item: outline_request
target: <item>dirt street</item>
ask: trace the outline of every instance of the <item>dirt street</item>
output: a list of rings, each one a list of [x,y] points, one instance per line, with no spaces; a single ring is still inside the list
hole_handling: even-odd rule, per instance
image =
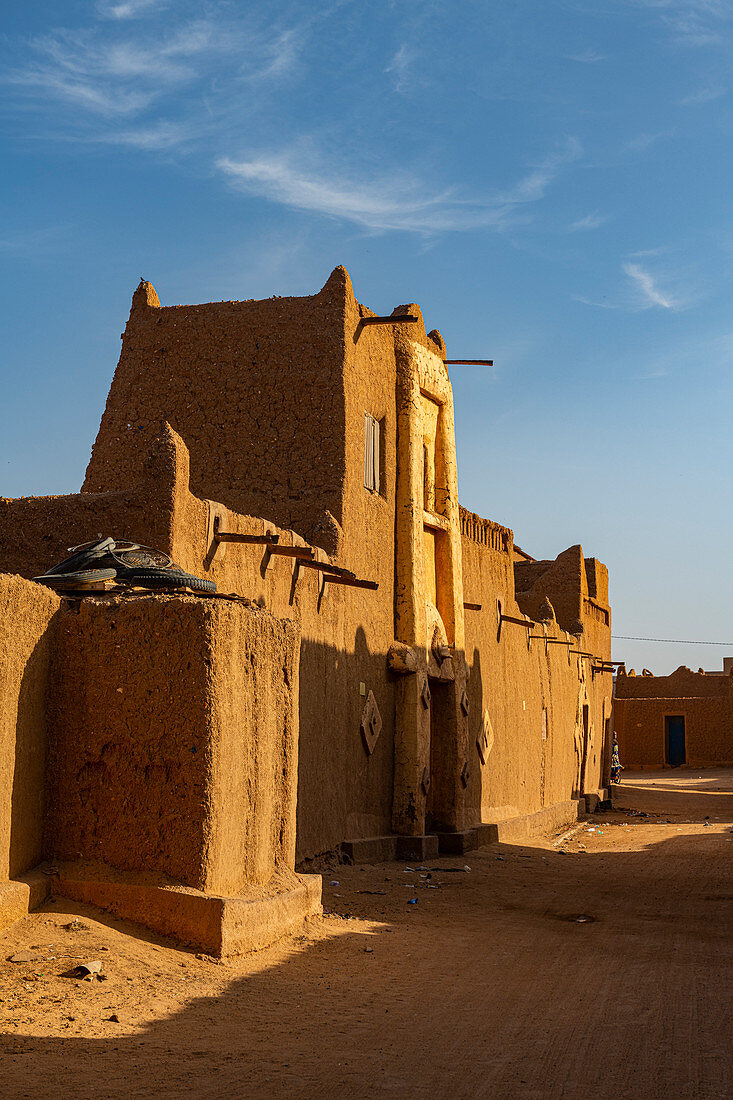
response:
[[[0,935],[0,1093],[4,1097],[403,1097],[580,1098],[729,1098],[733,1071],[730,1020],[733,830],[700,800],[693,815],[600,814],[568,833],[516,845],[496,845],[457,859],[445,858],[420,866],[337,867],[324,876],[325,918],[312,921],[305,935],[245,959],[221,965],[88,908],[58,899]],[[101,960],[105,979],[87,982],[62,975],[83,960]],[[23,951],[34,957],[22,962],[5,961]]]

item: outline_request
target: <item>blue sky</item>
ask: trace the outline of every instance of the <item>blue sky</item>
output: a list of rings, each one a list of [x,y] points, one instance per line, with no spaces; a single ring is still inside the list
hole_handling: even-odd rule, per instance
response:
[[[256,3],[189,0],[36,0],[4,8],[0,110],[2,227],[3,399],[0,403],[0,492],[8,497],[78,490],[115,366],[132,291],[141,275],[153,281],[164,304],[315,292],[338,262],[348,266],[359,298],[380,313],[414,300],[447,340],[451,358],[494,357],[496,369],[454,368],[461,499],[466,506],[513,528],[517,542],[537,557],[550,557],[576,541],[610,567],[615,634],[733,641],[731,468],[733,221],[731,202],[733,115],[733,2],[729,0],[489,0]],[[724,647],[617,642],[614,654],[662,673],[679,665],[719,668]]]

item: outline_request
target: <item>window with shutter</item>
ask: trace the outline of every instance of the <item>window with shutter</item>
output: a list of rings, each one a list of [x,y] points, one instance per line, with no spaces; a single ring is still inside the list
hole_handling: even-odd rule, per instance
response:
[[[379,493],[380,435],[380,428],[379,421],[365,412],[365,441],[364,464],[364,485],[370,491]]]

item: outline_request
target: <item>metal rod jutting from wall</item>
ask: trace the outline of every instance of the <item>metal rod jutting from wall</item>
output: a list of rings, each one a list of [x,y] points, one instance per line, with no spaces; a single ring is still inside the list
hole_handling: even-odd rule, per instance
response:
[[[529,619],[520,619],[516,617],[505,615],[502,613],[500,616],[500,622],[507,622],[523,626],[527,628],[530,628],[539,624]]]
[[[482,360],[484,359],[473,359],[459,360],[453,359],[449,360],[444,360],[446,365],[467,365],[490,366],[494,366],[494,361],[490,359]]]
[[[372,590],[377,590],[379,586],[378,582],[342,576],[334,574],[323,573],[323,578],[324,584],[327,582],[346,586],[357,587]]]
[[[287,556],[299,559],[313,559],[315,551],[310,547],[272,545],[267,547],[269,553],[273,555],[282,556]]]
[[[322,562],[317,560],[299,559],[297,563],[300,566],[306,567],[340,576],[354,579],[357,575],[349,570],[331,564],[327,562]]]
[[[214,539],[217,543],[221,542],[225,542],[245,544],[253,544],[276,545],[279,540],[279,534],[266,535],[244,534],[214,530]]]

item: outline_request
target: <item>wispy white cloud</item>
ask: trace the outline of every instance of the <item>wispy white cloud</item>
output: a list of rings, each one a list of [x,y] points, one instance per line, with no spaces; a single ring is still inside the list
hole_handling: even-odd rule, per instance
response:
[[[218,159],[217,166],[237,189],[289,207],[347,220],[374,230],[406,230],[419,232],[456,231],[484,228],[502,229],[514,224],[521,209],[541,200],[564,166],[580,155],[580,145],[569,139],[562,148],[542,160],[511,188],[487,198],[464,197],[453,188],[430,192],[416,177],[401,173],[369,180],[348,172],[335,162],[329,165],[309,151],[298,149],[237,159],[225,156]]]
[[[658,260],[671,250],[663,247],[628,253],[621,264],[620,270],[625,278],[624,282],[618,282],[618,276],[614,274],[614,285],[606,294],[577,294],[572,296],[575,301],[594,308],[627,312],[637,312],[655,308],[676,312],[688,309],[704,296],[702,285],[692,286],[689,269],[685,268],[683,275],[671,259]]]
[[[150,125],[127,129],[110,128],[94,134],[90,140],[97,143],[133,148],[154,152],[161,152],[186,145],[201,135],[201,128],[189,122],[175,122],[163,120]]]
[[[608,222],[608,216],[594,212],[586,215],[574,221],[569,227],[569,232],[576,232],[595,229]]]
[[[696,92],[687,95],[679,101],[681,106],[696,106],[716,101],[726,95],[727,89],[721,86],[711,86],[700,89]]]
[[[447,182],[434,184],[435,170],[393,168],[377,173],[359,153],[347,154],[340,145],[337,125],[330,133],[263,151],[261,139],[240,140],[248,119],[261,107],[267,88],[277,89],[296,71],[311,28],[311,16],[292,23],[274,22],[262,8],[244,18],[236,5],[220,0],[196,3],[200,18],[189,18],[192,5],[170,6],[169,14],[160,20],[136,21],[154,10],[145,0],[97,0],[97,21],[73,30],[61,29],[36,37],[27,44],[25,60],[3,79],[13,87],[15,104],[42,117],[46,138],[110,145],[163,155],[177,148],[216,169],[234,188],[285,206],[349,221],[372,230],[407,230],[424,234],[485,228],[504,230],[532,221],[534,209],[562,173],[582,152],[577,140],[568,138],[518,176],[511,186],[478,195]],[[407,91],[419,77],[412,74],[417,53],[407,41],[395,53],[387,67],[397,89]],[[587,215],[575,228],[593,228],[594,215]],[[326,139],[335,153],[324,152]]]
[[[399,229],[424,231],[475,227],[498,219],[497,212],[463,206],[449,190],[431,194],[425,191],[418,180],[405,174],[370,180],[346,178],[343,171],[329,170],[324,167],[319,171],[307,166],[292,153],[278,153],[237,160],[221,157],[216,164],[236,189],[293,208],[347,220],[373,230]]]
[[[238,48],[209,21],[195,21],[147,43],[134,38],[111,38],[89,31],[60,31],[37,38],[31,44],[35,58],[26,66],[9,73],[6,79],[18,88],[47,101],[62,100],[102,115],[116,116],[135,115],[147,109],[153,101],[199,77],[201,59],[232,52]]]
[[[663,255],[670,250],[666,247],[657,247],[653,248],[636,250],[627,254],[628,259],[632,260],[655,257]]]
[[[641,133],[630,139],[623,146],[623,152],[635,152],[644,151],[663,139],[673,136],[673,131],[669,130],[649,133]]]
[[[100,141],[123,141],[123,135],[114,131],[120,120],[138,119],[175,95],[199,86],[202,96],[189,102],[201,105],[204,88],[209,92],[217,79],[228,77],[229,95],[220,97],[226,111],[235,95],[243,96],[245,85],[284,77],[293,68],[301,43],[293,29],[258,32],[240,20],[227,18],[224,8],[201,18],[167,24],[143,35],[125,27],[87,27],[76,30],[59,30],[37,37],[29,42],[31,55],[25,64],[9,71],[3,79],[24,99],[24,105],[49,113],[71,105],[78,109],[71,123],[66,112],[61,128],[78,136],[91,119]],[[88,141],[92,135],[89,131],[82,137]]]
[[[647,308],[657,306],[666,309],[677,310],[681,304],[676,301],[668,294],[663,292],[657,285],[652,275],[645,269],[638,264],[628,262],[623,264],[623,270],[635,286]]]
[[[396,52],[384,71],[393,76],[395,92],[401,93],[407,90],[415,81],[410,69],[416,56],[416,51],[408,43],[403,43]]]
[[[694,48],[724,45],[730,42],[730,31],[733,24],[733,10],[729,0],[625,0],[635,6],[657,13],[677,44]]]
[[[132,19],[149,14],[156,14],[169,6],[169,0],[97,0],[96,9],[99,15],[103,18],[118,20]]]
[[[535,201],[543,197],[548,186],[555,180],[562,169],[570,163],[579,159],[582,154],[582,148],[580,143],[577,139],[569,137],[554,151],[546,156],[505,195],[505,201],[512,205],[517,203]]]
[[[582,64],[595,64],[606,59],[604,55],[592,48],[588,48],[582,51],[565,55],[567,60]]]
[[[19,231],[0,237],[0,255],[29,259],[45,258],[52,252],[57,251],[59,247],[67,241],[70,231],[70,226],[53,226]]]
[[[636,375],[631,376],[633,380],[654,380],[669,376],[669,370],[663,366],[656,366]]]
[[[621,307],[616,303],[608,301],[605,297],[601,300],[595,300],[582,295],[572,295],[572,300],[588,306],[610,310],[614,310]]]

